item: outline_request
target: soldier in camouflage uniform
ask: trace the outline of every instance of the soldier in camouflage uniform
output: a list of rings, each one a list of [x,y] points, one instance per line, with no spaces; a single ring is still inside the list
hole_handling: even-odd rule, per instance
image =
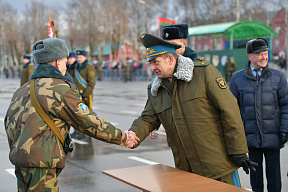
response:
[[[44,111],[53,121],[64,139],[67,135],[71,126],[80,131],[94,138],[110,143],[116,144],[121,146],[130,144],[136,142],[136,136],[131,137],[102,118],[98,116],[84,104],[81,97],[74,84],[65,76],[68,51],[65,41],[55,38],[51,38],[38,41],[32,46],[32,52],[36,63],[39,64],[29,79],[36,79],[35,91],[37,99]],[[59,140],[52,130],[48,126],[35,109],[31,102],[29,81],[17,90],[13,96],[5,118],[5,129],[7,134],[10,151],[9,158],[12,164],[15,165],[15,172],[17,179],[18,191],[22,192],[27,191],[50,191],[54,192],[59,191],[59,187],[57,177],[65,165],[67,157]]]
[[[95,86],[96,79],[95,74],[95,67],[91,64],[89,62],[87,58],[89,53],[85,50],[77,50],[76,52],[77,58],[77,62],[76,67],[74,71],[74,82],[77,87],[84,102],[89,108],[90,109],[92,109],[92,105],[93,99],[92,100],[94,86]],[[83,140],[89,140],[90,138],[84,134],[76,130],[75,130],[73,134],[71,136],[76,139]]]
[[[25,54],[23,57],[22,61],[23,63],[23,68],[21,72],[21,84],[20,84],[21,86],[25,84],[25,83],[29,81],[30,77],[34,70],[34,66],[31,62],[30,64],[31,58],[32,57],[28,54]]]

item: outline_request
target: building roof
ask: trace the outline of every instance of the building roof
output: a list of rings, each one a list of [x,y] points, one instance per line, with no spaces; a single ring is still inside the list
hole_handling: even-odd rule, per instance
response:
[[[232,22],[213,24],[207,25],[203,25],[192,27],[189,28],[189,35],[196,36],[205,36],[209,34],[213,35],[211,36],[216,36],[222,34],[231,39],[238,40],[247,39],[251,39],[259,37],[265,38],[269,38],[278,36],[276,32],[273,29],[266,25],[262,23],[254,21],[244,21],[240,22]]]

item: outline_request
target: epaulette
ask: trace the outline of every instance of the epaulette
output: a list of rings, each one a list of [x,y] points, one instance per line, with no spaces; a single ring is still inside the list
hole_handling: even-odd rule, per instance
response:
[[[152,83],[150,83],[147,87],[147,89],[150,89],[152,87]]]
[[[194,66],[197,67],[204,67],[208,65],[210,63],[206,61],[204,57],[200,56],[197,56],[197,58],[195,62],[194,61]]]

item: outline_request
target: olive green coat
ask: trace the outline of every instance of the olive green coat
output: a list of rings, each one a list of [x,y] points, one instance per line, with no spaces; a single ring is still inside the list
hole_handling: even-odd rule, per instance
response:
[[[176,168],[195,173],[210,178],[217,179],[229,174],[239,168],[230,161],[229,155],[243,154],[248,152],[243,125],[236,99],[231,93],[218,70],[213,66],[204,61],[202,57],[198,57],[194,65],[191,59],[178,55],[177,66],[177,70],[174,74],[175,79],[173,95],[169,93],[168,89],[160,78],[156,78],[152,84],[148,86],[148,99],[145,107],[140,117],[133,122],[131,128],[142,141],[148,136],[151,131],[158,128],[162,124],[166,131],[173,154]]]
[[[30,80],[30,77],[34,70],[34,66],[33,64],[29,62],[28,64],[27,62],[27,64],[23,66],[23,69],[21,73],[21,81],[20,85],[22,86],[23,85]]]
[[[78,82],[75,76],[74,74],[74,82],[79,90],[79,91],[84,93],[85,97],[89,98],[89,95],[93,95],[93,90],[96,82],[95,71],[95,67],[86,60],[80,65],[79,63],[78,66],[75,68],[77,69],[79,73],[87,83],[87,88],[83,88]]]

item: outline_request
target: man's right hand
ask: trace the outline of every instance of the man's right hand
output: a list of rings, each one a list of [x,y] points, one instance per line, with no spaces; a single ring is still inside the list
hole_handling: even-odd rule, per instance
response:
[[[127,136],[127,139],[124,145],[126,148],[130,148],[135,147],[133,146],[139,143],[137,142],[141,140],[136,136],[135,132],[126,130],[125,132]]]

